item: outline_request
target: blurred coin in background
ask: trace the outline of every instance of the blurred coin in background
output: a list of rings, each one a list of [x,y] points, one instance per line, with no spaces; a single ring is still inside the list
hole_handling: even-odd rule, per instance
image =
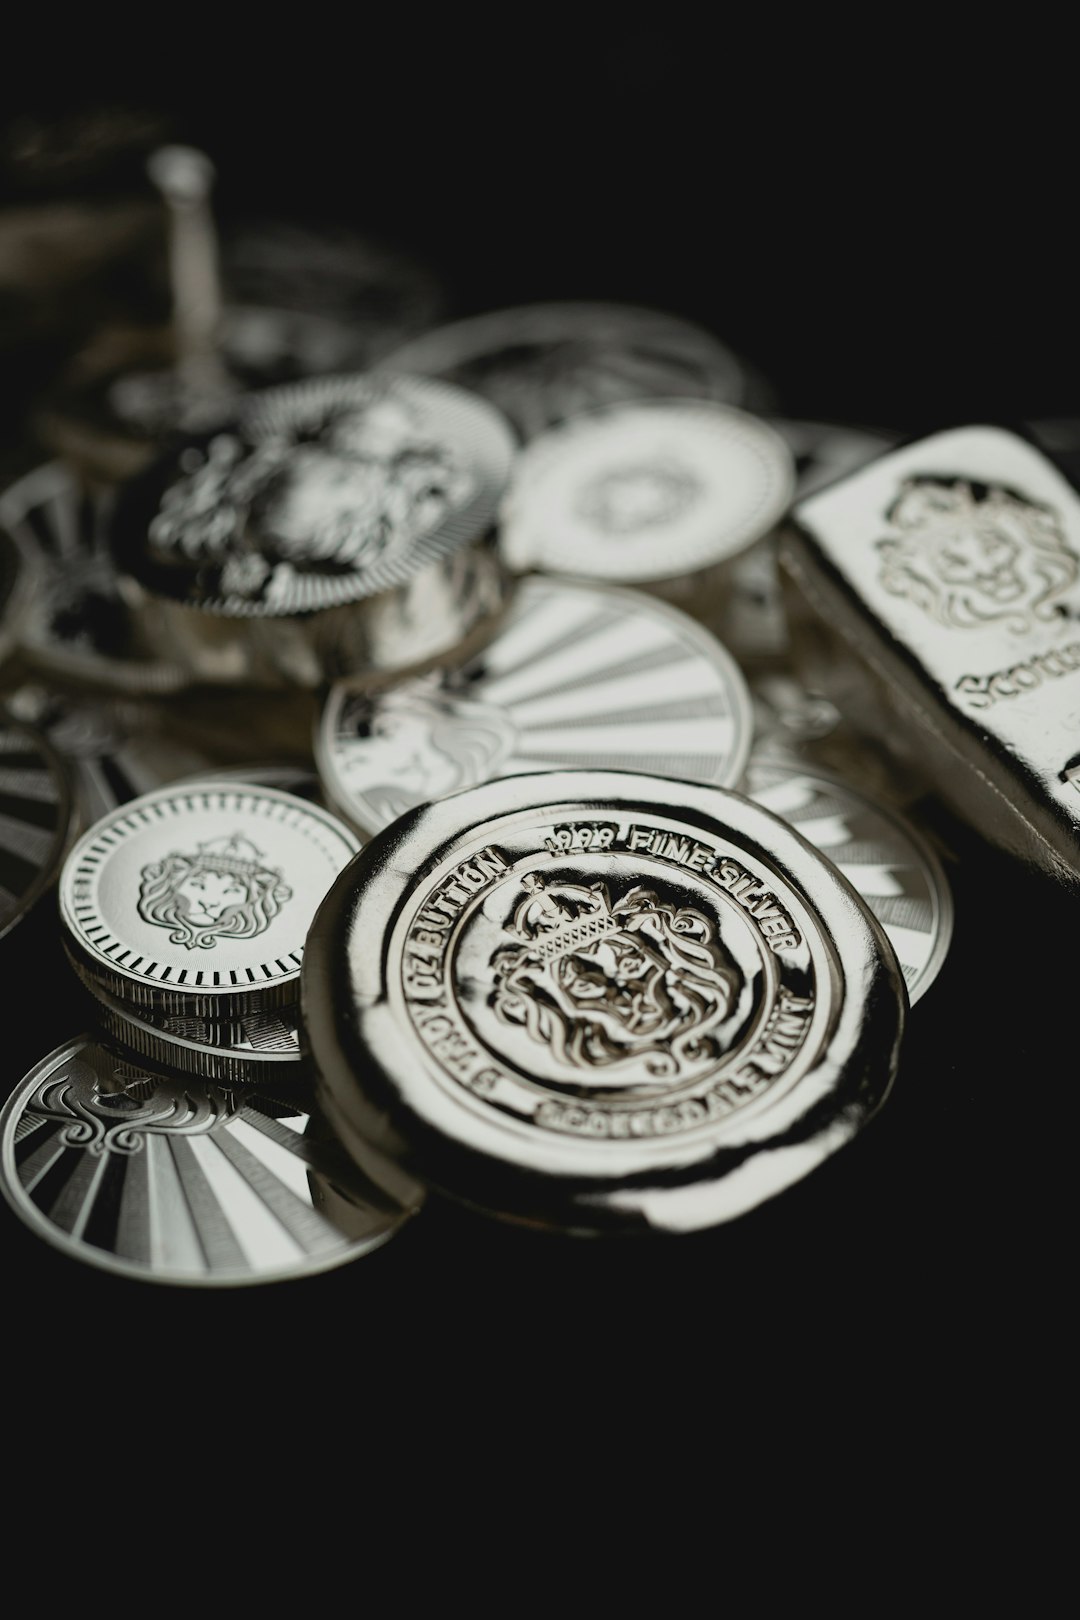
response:
[[[21,922],[57,878],[73,826],[73,803],[68,774],[56,752],[42,735],[5,714],[0,714],[0,939],[7,935]]]
[[[747,377],[743,365],[729,349],[701,327],[663,312],[615,304],[573,302],[531,305],[479,315],[426,333],[389,354],[382,366],[402,373],[444,378],[485,396],[505,414],[525,441],[570,417],[614,403],[658,398],[691,397],[741,405],[747,398]]]

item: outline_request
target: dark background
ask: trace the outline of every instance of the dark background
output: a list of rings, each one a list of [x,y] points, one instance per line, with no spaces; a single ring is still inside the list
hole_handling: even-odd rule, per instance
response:
[[[324,13],[227,51],[216,35],[159,21],[132,57],[26,44],[17,102],[44,119],[110,99],[150,108],[217,161],[219,212],[344,222],[410,248],[446,276],[456,313],[560,296],[632,301],[687,314],[712,328],[770,378],[783,412],[881,426],[914,436],[954,423],[1080,414],[1075,335],[1076,241],[1069,85],[1057,83],[1054,42],[1036,33],[953,41],[895,12],[852,36],[822,15],[798,31],[770,16],[757,31],[674,22],[612,31],[564,15],[523,13],[485,30],[406,18],[347,39]],[[743,1385],[767,1350],[799,1378],[807,1355],[830,1362],[857,1406],[878,1396],[883,1355],[905,1375],[931,1364],[961,1401],[989,1375],[1011,1380],[1018,1339],[1026,1357],[1055,1335],[1066,1168],[1076,907],[929,811],[953,851],[958,928],[946,971],[914,1013],[894,1097],[862,1137],[803,1184],[725,1230],[686,1239],[605,1245],[538,1237],[440,1207],[361,1264],[296,1284],[216,1293],[135,1285],[73,1264],[3,1218],[3,1238],[20,1331],[113,1354],[126,1341],[228,1367],[269,1360],[305,1389],[313,1377],[390,1379],[404,1349],[421,1353],[437,1389],[446,1355],[519,1369],[523,1387],[587,1405],[617,1369],[640,1377],[641,1400],[699,1387],[711,1411],[726,1382]],[[30,972],[25,999],[13,1004],[9,1082],[54,1044],[53,991]]]

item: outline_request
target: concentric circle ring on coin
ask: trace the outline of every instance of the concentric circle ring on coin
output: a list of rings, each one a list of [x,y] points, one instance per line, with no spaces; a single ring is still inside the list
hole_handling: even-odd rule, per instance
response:
[[[478,393],[500,409],[526,440],[569,417],[613,402],[672,396],[706,398],[739,405],[747,398],[748,376],[736,356],[708,332],[683,319],[664,312],[614,304],[569,302],[514,307],[462,320],[420,335],[382,360],[378,369],[445,378]]]
[[[442,382],[370,375],[315,379],[251,394],[238,402],[235,424],[196,439],[158,462],[126,489],[118,503],[112,534],[120,566],[150,592],[210,614],[239,619],[301,616],[358,602],[404,585],[427,568],[451,558],[490,528],[508,475],[514,443],[507,424],[485,401]]]
[[[838,867],[879,921],[890,940],[906,980],[910,1001],[913,1005],[934,982],[946,958],[952,937],[954,910],[949,884],[935,852],[907,821],[828,772],[755,755],[748,769],[743,790],[755,801],[785,819]]]
[[[357,690],[344,680],[331,689],[317,733],[316,756],[329,799],[359,830],[375,832],[411,807],[488,780],[545,769],[591,766],[690,779],[726,788],[739,782],[752,736],[752,708],[742,674],[720,643],[681,611],[640,592],[537,576],[522,581],[496,635],[475,658],[381,690]]]
[[[674,399],[616,406],[576,417],[535,440],[520,456],[503,504],[500,542],[503,558],[513,571],[535,570],[627,584],[680,580],[723,564],[771,530],[788,507],[793,489],[793,462],[784,441],[764,422],[732,407],[692,400]]]
[[[299,1007],[295,1004],[225,1020],[161,1013],[155,1019],[94,987],[101,1025],[111,1040],[158,1067],[231,1084],[287,1083],[300,1081],[306,1072],[301,1048]]]
[[[161,789],[125,804],[93,826],[72,850],[61,873],[60,906],[69,954],[87,984],[136,1007],[159,1012],[225,1017],[240,1016],[295,1000],[305,937],[315,911],[334,879],[360,848],[355,836],[336,818],[308,802],[277,790],[205,781]]]
[[[391,1238],[419,1205],[399,1206],[354,1167],[308,1095],[278,1098],[265,1090],[168,1076],[136,1059],[125,1059],[87,1035],[56,1049],[29,1073],[0,1112],[0,1187],[13,1210],[37,1235],[73,1258],[142,1281],[197,1286],[231,1286],[300,1278],[358,1259]]]
[[[447,1194],[497,1215],[574,1231],[693,1230],[737,1216],[800,1178],[848,1139],[881,1102],[895,1073],[907,999],[899,967],[879,925],[836,869],[784,822],[741,796],[692,784],[612,772],[564,772],[494,782],[410,813],[373,841],[327,896],[311,929],[302,978],[303,1014],[325,1098],[347,1144],[354,1138]]]
[[[73,800],[69,780],[61,759],[40,733],[0,714],[0,940],[14,928],[55,881],[72,828]]]

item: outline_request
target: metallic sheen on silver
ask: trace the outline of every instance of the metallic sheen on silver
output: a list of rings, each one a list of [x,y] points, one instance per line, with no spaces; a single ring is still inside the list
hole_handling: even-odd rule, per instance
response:
[[[90,989],[154,1013],[237,1018],[295,1000],[305,938],[315,910],[335,877],[360,847],[345,824],[308,802],[269,788],[205,781],[162,789],[122,806],[91,828],[70,853],[60,877],[60,911],[73,964]]]
[[[554,303],[516,307],[484,314],[425,333],[391,353],[379,367],[408,374],[441,377],[481,394],[499,408],[525,441],[576,414],[618,402],[678,396],[741,404],[747,398],[748,378],[740,361],[709,333],[687,321],[663,312],[615,304]]]
[[[0,940],[9,933],[56,880],[72,829],[72,797],[67,774],[55,751],[40,734],[0,713]]]
[[[326,1103],[344,1138],[487,1213],[573,1231],[694,1230],[737,1216],[793,1183],[849,1139],[884,1099],[896,1067],[907,998],[896,959],[877,922],[832,865],[778,818],[737,794],[625,773],[554,772],[488,784],[410,813],[374,840],[331,890],[311,927],[302,980],[303,1012]]]
[[[51,462],[27,474],[0,496],[0,533],[17,548],[30,575],[31,589],[22,593],[10,629],[30,670],[77,688],[152,697],[176,691],[190,683],[190,673],[147,640],[122,599],[107,541],[112,498],[85,494],[72,470],[60,462]]]
[[[688,583],[690,595],[700,590],[700,575],[725,563],[773,528],[787,509],[793,486],[792,458],[782,440],[766,423],[732,407],[695,400],[669,399],[619,405],[578,416],[538,438],[520,456],[502,508],[501,551],[510,569],[521,572],[531,569],[624,584]]]
[[[561,579],[532,578],[522,581],[496,635],[474,658],[380,690],[358,690],[343,681],[331,688],[316,737],[317,764],[330,801],[358,830],[375,832],[413,806],[492,779],[543,769],[589,766],[636,771],[727,786],[737,784],[748,754],[753,724],[749,696],[738,668],[714,637],[677,609],[637,592]]]
[[[947,956],[952,934],[954,913],[951,893],[942,866],[935,853],[909,822],[865,796],[850,784],[822,771],[755,754],[741,789],[757,802],[783,818],[825,855],[854,887],[885,930],[903,972],[912,1005],[934,982]]]
[[[360,1172],[341,1149],[305,1088],[280,1098],[271,1091],[166,1074],[137,1059],[125,1058],[88,1035],[57,1048],[25,1077],[0,1114],[0,1189],[16,1214],[32,1231],[74,1259],[129,1277],[158,1283],[214,1287],[299,1278],[358,1259],[391,1238],[419,1205],[399,1206]]]
[[[478,545],[489,529],[507,479],[513,447],[508,427],[487,404],[455,388],[422,380],[360,376],[316,380],[250,395],[239,403],[234,425],[190,442],[129,485],[118,502],[112,534],[118,565],[141,589],[136,596],[145,621],[208,679],[241,681],[260,663],[298,684],[315,685],[325,672],[400,668],[447,652],[503,603],[500,571],[492,553]]]
[[[1075,775],[1080,751],[1080,498],[1059,472],[1025,440],[998,428],[956,429],[907,446],[799,506],[781,557],[805,620],[799,642],[804,668],[844,710],[858,712],[929,775],[936,789],[990,839],[1069,886],[1080,884],[1080,796]]]
[[[98,987],[95,991],[101,1025],[112,1040],[156,1066],[225,1083],[298,1083],[303,1077],[299,1008],[293,1005],[252,1013],[240,1018],[223,1019],[164,1013],[153,1016],[109,996]]]

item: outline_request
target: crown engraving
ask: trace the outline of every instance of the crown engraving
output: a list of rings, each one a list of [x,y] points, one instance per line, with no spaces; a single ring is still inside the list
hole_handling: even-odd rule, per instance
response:
[[[499,948],[490,960],[495,983],[491,1001],[498,1018],[521,1027],[573,1070],[608,1068],[636,1058],[656,1078],[672,1078],[723,1050],[718,1029],[730,1010],[741,978],[737,967],[718,941],[716,925],[697,909],[668,903],[652,890],[634,886],[614,901],[604,884],[584,886],[528,874],[523,880],[524,893],[504,930],[514,943]]]
[[[283,882],[281,870],[268,867],[261,851],[238,831],[199,844],[194,855],[174,852],[142,869],[137,913],[148,923],[171,929],[170,941],[190,949],[213,949],[219,938],[246,939],[262,934],[292,895],[292,890]]]

